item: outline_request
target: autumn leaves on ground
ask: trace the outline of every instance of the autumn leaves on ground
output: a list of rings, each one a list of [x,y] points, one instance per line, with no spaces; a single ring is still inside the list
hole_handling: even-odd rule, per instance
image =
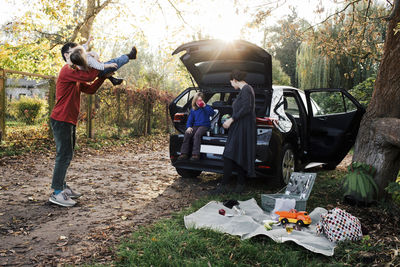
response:
[[[137,226],[149,224],[187,206],[194,200],[206,192],[213,183],[180,178],[170,163],[168,153],[168,137],[164,135],[145,139],[136,139],[126,145],[114,146],[97,150],[86,147],[78,150],[67,175],[67,179],[71,186],[85,194],[79,200],[77,206],[72,208],[61,208],[48,203],[50,185],[55,153],[51,150],[41,154],[33,153],[0,159],[1,172],[0,176],[0,238],[0,265],[22,265],[26,266],[39,265],[47,266],[65,262],[75,264],[90,261],[94,259],[98,262],[111,262],[112,249],[119,241],[120,237],[132,232]]]
[[[78,149],[67,176],[70,185],[84,194],[74,208],[62,208],[49,203],[50,185],[54,161],[54,145],[49,145],[47,149],[16,156],[5,156],[0,159],[0,240],[0,266],[54,266],[65,264],[78,265],[96,262],[108,266],[118,261],[136,260],[138,255],[126,256],[129,247],[148,247],[148,254],[157,249],[157,244],[147,243],[146,239],[157,235],[171,246],[179,246],[178,238],[174,237],[174,231],[188,239],[185,243],[189,242],[191,233],[184,228],[181,215],[170,218],[176,211],[185,210],[198,199],[204,204],[211,200],[220,198],[207,197],[210,190],[215,187],[219,175],[204,172],[199,179],[185,179],[178,176],[169,161],[168,135],[156,135],[123,141],[97,140],[90,143],[80,141]],[[335,257],[324,257],[307,251],[293,244],[277,244],[267,238],[263,239],[256,239],[243,243],[238,237],[229,237],[217,233],[201,235],[195,243],[211,242],[213,247],[206,253],[215,264],[226,262],[232,265],[238,255],[246,254],[241,245],[250,248],[258,255],[269,255],[271,261],[282,262],[281,254],[291,255],[299,261],[299,266],[313,265],[321,263],[335,263],[339,265],[366,264],[398,263],[397,257],[399,242],[397,238],[399,219],[381,205],[365,208],[352,207],[341,203],[340,183],[347,165],[352,161],[349,154],[338,167],[338,170],[328,172],[315,169],[318,173],[318,178],[307,205],[310,210],[318,206],[329,208],[340,207],[361,219],[366,237],[360,242],[341,245],[335,250]],[[259,200],[260,193],[272,193],[281,189],[274,179],[251,179],[246,194],[241,199],[255,198]],[[235,243],[234,250],[235,257],[217,260],[219,255],[209,251],[215,249],[227,253],[232,248],[224,246],[226,238]],[[167,217],[172,233],[157,232],[160,227],[144,229],[140,226],[152,225]],[[197,261],[190,258],[185,259],[184,252],[165,248],[177,261],[195,265]],[[142,255],[143,262],[157,262],[158,258],[153,255]],[[250,261],[252,266],[263,261],[264,257],[255,257]],[[132,233],[137,233],[145,239],[130,239]],[[150,237],[142,234],[149,231]],[[205,255],[198,251],[199,257]],[[90,145],[96,144],[96,150]]]

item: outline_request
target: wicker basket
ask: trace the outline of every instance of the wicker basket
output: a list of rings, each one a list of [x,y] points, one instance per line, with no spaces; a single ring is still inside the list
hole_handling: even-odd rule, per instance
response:
[[[274,208],[276,199],[281,198],[287,198],[296,200],[296,204],[295,208],[299,211],[305,211],[307,202],[316,178],[316,173],[307,173],[293,172],[290,178],[289,182],[287,186],[284,193],[270,194],[261,194],[261,205],[263,209],[267,212],[271,212]]]

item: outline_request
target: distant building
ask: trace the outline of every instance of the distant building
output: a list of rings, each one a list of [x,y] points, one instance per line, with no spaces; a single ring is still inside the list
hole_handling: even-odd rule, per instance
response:
[[[9,101],[14,100],[19,100],[21,96],[31,97],[32,98],[34,97],[42,99],[47,99],[48,95],[48,80],[43,80],[35,81],[37,80],[17,79],[6,79],[6,95]]]

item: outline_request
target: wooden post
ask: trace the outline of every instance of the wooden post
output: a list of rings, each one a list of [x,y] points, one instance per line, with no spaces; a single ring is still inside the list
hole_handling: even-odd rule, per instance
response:
[[[116,88],[117,92],[116,96],[117,104],[117,132],[119,138],[121,134],[121,111],[120,94],[120,89],[118,88]]]
[[[48,133],[50,138],[54,137],[53,136],[53,133],[51,127],[50,119],[51,113],[55,105],[56,93],[56,83],[55,79],[50,79],[49,82],[49,88],[48,103],[49,115],[48,119],[49,131]]]
[[[5,121],[6,115],[6,91],[5,93],[6,87],[6,78],[4,69],[0,69],[0,141],[6,139],[6,119]]]
[[[93,95],[88,95],[87,99],[88,101],[87,113],[88,115],[87,117],[86,134],[88,138],[93,138],[93,123],[92,119],[93,115],[92,113],[93,103]]]

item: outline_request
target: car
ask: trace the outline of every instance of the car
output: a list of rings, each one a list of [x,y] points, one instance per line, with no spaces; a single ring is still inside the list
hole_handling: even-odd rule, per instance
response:
[[[218,40],[200,40],[181,45],[172,54],[184,53],[179,57],[197,84],[184,90],[169,105],[170,117],[177,132],[170,135],[170,159],[178,174],[184,177],[197,177],[202,171],[218,173],[223,173],[223,153],[229,129],[223,129],[221,120],[224,115],[232,113],[232,104],[239,91],[230,86],[230,74],[233,69],[239,69],[247,72],[246,81],[254,88],[257,134],[255,169],[257,176],[268,177],[278,177],[282,183],[287,184],[293,171],[300,171],[316,164],[323,164],[326,169],[334,169],[347,154],[355,142],[361,119],[365,111],[358,101],[344,89],[318,89],[302,90],[288,86],[272,86],[272,56],[257,45],[241,40],[230,42]],[[193,96],[197,92],[203,92],[204,101],[217,112],[211,119],[211,129],[202,137],[200,161],[178,160]]]
[[[303,211],[298,211],[294,209],[289,210],[291,211],[280,211],[274,212],[281,217],[279,217],[279,221],[283,224],[292,223],[294,223],[300,226],[309,226],[312,222],[310,217],[307,212]]]

